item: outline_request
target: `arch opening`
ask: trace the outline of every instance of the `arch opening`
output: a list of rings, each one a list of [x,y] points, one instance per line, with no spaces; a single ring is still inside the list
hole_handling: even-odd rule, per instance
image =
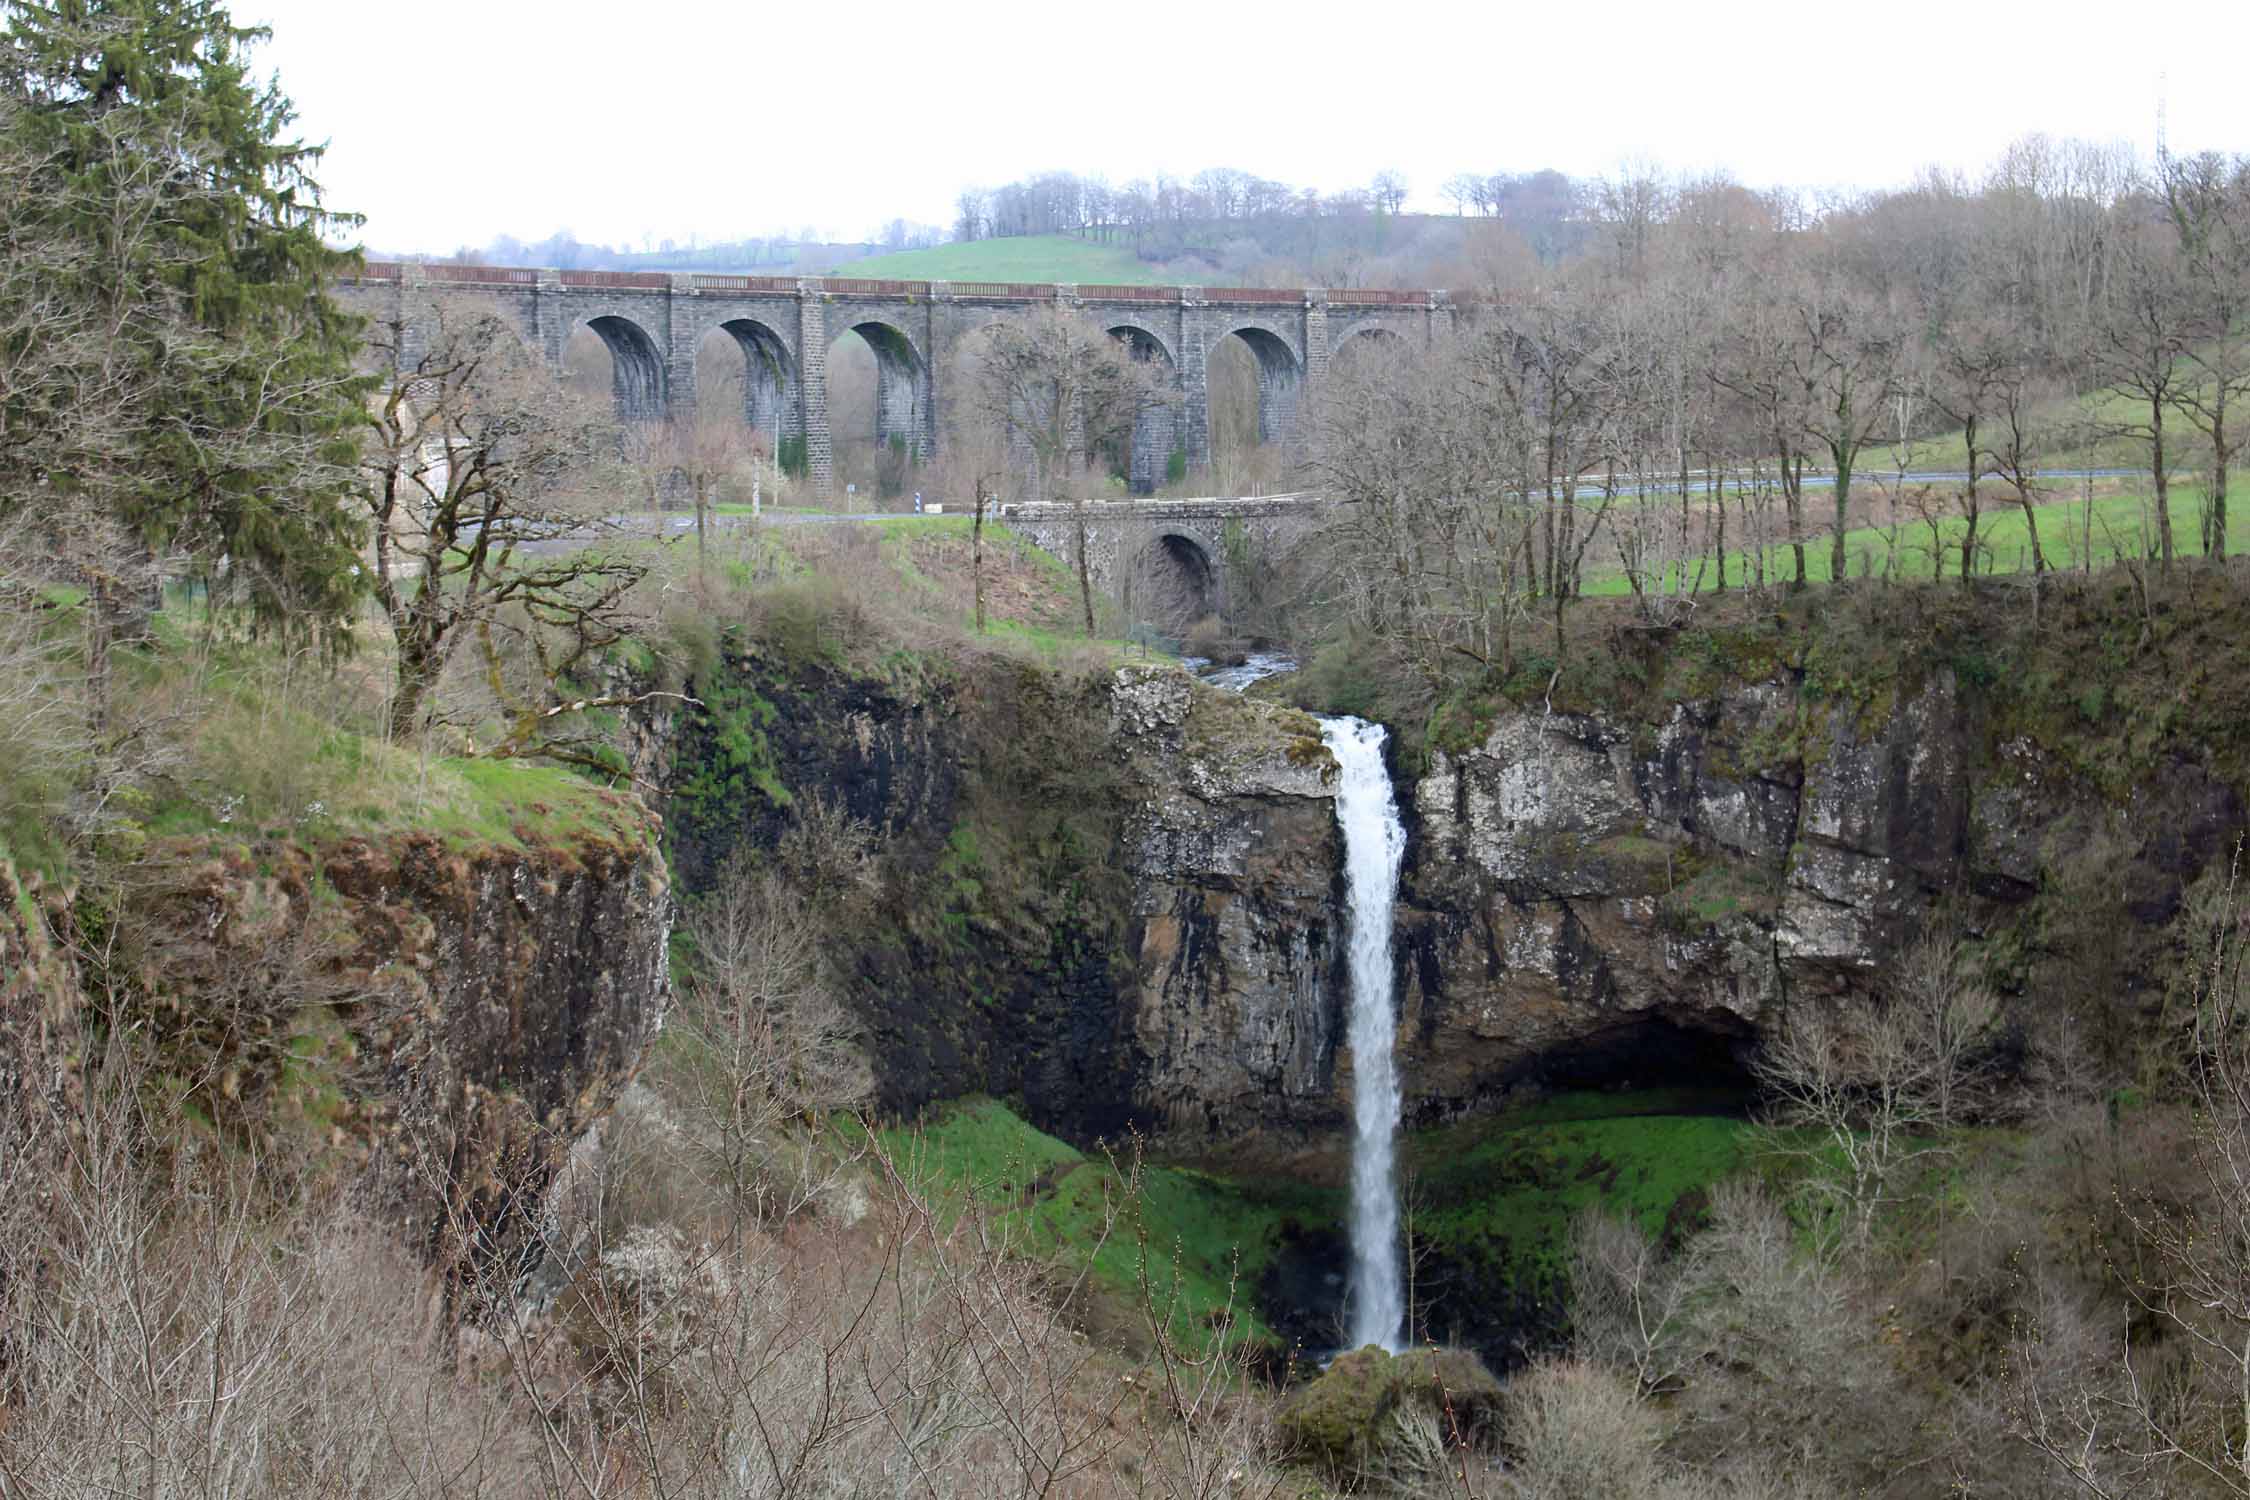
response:
[[[1130,619],[1178,640],[1211,632],[1211,623],[1223,612],[1224,600],[1218,571],[1206,547],[1194,537],[1170,532],[1157,536],[1133,552],[1124,573],[1120,593]]]
[[[1279,486],[1288,468],[1287,444],[1296,435],[1303,369],[1288,343],[1266,329],[1241,326],[1215,339],[1206,354],[1206,382],[1209,418],[1208,439],[1212,483],[1219,494],[1248,495]]]
[[[612,314],[589,319],[573,332],[564,350],[566,374],[574,388],[598,389],[604,352],[607,358],[610,391],[619,419],[632,424],[654,423],[664,419],[667,409],[663,359],[649,333],[628,319]]]
[[[1177,412],[1170,406],[1153,406],[1138,413],[1130,437],[1118,445],[1118,451],[1103,455],[1112,473],[1125,476],[1131,495],[1154,495],[1161,484],[1174,477],[1175,468],[1184,472],[1185,452],[1180,443]],[[1162,363],[1169,372],[1175,365],[1169,350],[1152,333],[1131,324],[1108,328],[1109,335],[1125,344],[1135,363]]]
[[[1332,350],[1329,368],[1331,375],[1349,377],[1380,367],[1380,362],[1398,359],[1408,348],[1406,340],[1393,330],[1379,326],[1352,328]]]
[[[872,319],[834,332],[827,362],[828,409],[838,485],[849,483],[888,500],[899,498],[912,488],[915,469],[931,456],[930,380],[924,358],[901,329]]]
[[[784,456],[788,442],[802,439],[802,399],[796,364],[784,340],[772,327],[753,319],[735,319],[705,333],[697,349],[697,385],[700,413],[730,422],[738,411],[756,452],[768,456]]]
[[[1295,353],[1285,341],[1264,329],[1247,327],[1232,330],[1227,336],[1247,347],[1254,359],[1258,397],[1258,440],[1266,444],[1292,436],[1295,432],[1298,398],[1303,374]]]

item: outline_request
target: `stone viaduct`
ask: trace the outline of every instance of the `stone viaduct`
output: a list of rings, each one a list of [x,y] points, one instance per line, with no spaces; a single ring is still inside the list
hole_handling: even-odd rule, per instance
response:
[[[1102,501],[1019,503],[999,506],[996,516],[1029,541],[1065,561],[1075,563],[1077,526],[1084,518],[1088,569],[1096,586],[1117,593],[1130,608],[1136,588],[1150,584],[1186,589],[1193,616],[1227,612],[1230,572],[1241,549],[1272,557],[1286,551],[1319,526],[1329,504],[1317,495],[1299,493],[1263,497]]]
[[[504,317],[558,370],[570,338],[583,327],[599,337],[612,356],[618,409],[629,421],[692,419],[697,413],[696,356],[707,337],[731,339],[745,362],[743,420],[775,446],[799,438],[814,493],[825,497],[833,488],[833,440],[828,417],[826,374],[830,345],[845,331],[856,331],[874,348],[879,370],[875,439],[903,441],[922,460],[935,456],[954,399],[943,376],[959,341],[995,319],[1051,303],[1082,310],[1170,372],[1181,403],[1146,415],[1134,436],[1131,476],[1136,493],[1151,493],[1175,450],[1196,466],[1210,457],[1207,358],[1221,339],[1241,338],[1258,360],[1262,435],[1269,441],[1294,441],[1302,399],[1325,380],[1331,360],[1357,337],[1428,339],[1455,320],[1455,304],[1444,292],[967,283],[539,269],[375,262],[342,288],[345,299],[374,316],[413,321],[415,304],[428,298],[481,299]]]

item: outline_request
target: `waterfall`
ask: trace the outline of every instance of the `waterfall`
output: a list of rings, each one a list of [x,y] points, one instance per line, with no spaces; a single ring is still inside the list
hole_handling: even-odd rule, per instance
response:
[[[1351,1348],[1373,1343],[1397,1353],[1402,1348],[1405,1314],[1394,1157],[1401,1098],[1394,1055],[1396,1024],[1391,947],[1393,908],[1405,838],[1383,757],[1385,728],[1354,718],[1322,718],[1323,739],[1341,767],[1335,807],[1343,839],[1347,880],[1350,1002],[1349,1038],[1352,1052],[1355,1135],[1352,1168]]]

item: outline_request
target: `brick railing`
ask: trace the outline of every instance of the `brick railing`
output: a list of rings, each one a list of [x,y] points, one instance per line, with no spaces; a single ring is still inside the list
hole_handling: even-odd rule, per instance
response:
[[[985,300],[1054,300],[1057,294],[1057,287],[1052,284],[954,282],[946,284],[953,297]]]
[[[535,269],[428,264],[419,268],[424,280],[436,282],[486,284],[536,284],[540,273]]]
[[[1209,288],[1201,290],[1202,299],[1209,302],[1231,302],[1280,305],[1291,304],[1303,304],[1307,299],[1304,289],[1248,288]]]
[[[1077,290],[1081,300],[1175,302],[1181,297],[1180,287],[1172,286],[1136,285],[1080,285]]]
[[[627,272],[600,270],[565,270],[559,273],[560,283],[565,286],[597,288],[652,290],[665,290],[671,286],[671,276],[665,273]]]
[[[1428,306],[1434,295],[1426,290],[1356,289],[1333,289],[1327,292],[1327,300],[1333,305],[1418,306]]]

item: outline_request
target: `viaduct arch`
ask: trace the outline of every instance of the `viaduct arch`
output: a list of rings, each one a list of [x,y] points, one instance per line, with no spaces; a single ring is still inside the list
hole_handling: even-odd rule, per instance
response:
[[[721,332],[740,348],[745,364],[742,420],[774,444],[799,439],[815,494],[832,494],[834,449],[828,414],[827,363],[831,344],[849,329],[873,347],[878,364],[877,439],[903,442],[919,458],[935,457],[953,398],[941,374],[958,342],[999,317],[1055,303],[1087,313],[1131,346],[1134,357],[1162,365],[1180,405],[1144,416],[1133,436],[1128,465],[1135,493],[1151,493],[1177,453],[1196,466],[1210,458],[1208,359],[1221,339],[1240,338],[1258,360],[1262,437],[1285,444],[1297,441],[1305,401],[1327,378],[1333,352],[1365,334],[1423,342],[1454,326],[1459,306],[1443,291],[1283,289],[969,283],[537,269],[372,262],[340,288],[345,299],[378,318],[412,322],[425,299],[481,299],[514,324],[552,367],[560,369],[569,335],[582,326],[597,334],[612,356],[617,409],[629,421],[692,419],[697,413],[696,354],[705,336]]]

